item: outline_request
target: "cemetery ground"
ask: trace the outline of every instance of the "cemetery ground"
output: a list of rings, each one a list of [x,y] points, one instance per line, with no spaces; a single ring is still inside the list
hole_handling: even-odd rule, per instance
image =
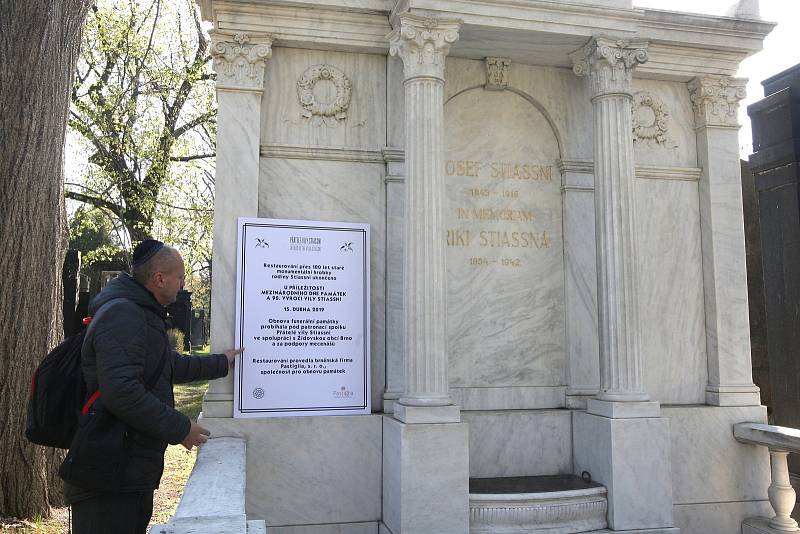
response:
[[[194,464],[197,450],[188,451],[180,445],[169,445],[165,457],[165,467],[160,486],[154,495],[154,507],[151,524],[164,524],[174,513]],[[24,520],[0,517],[0,533],[29,534],[61,534],[69,532],[68,523],[68,507],[53,508],[51,517],[47,519]],[[186,384],[179,384],[174,387],[176,408],[183,413],[195,420],[201,410],[203,395],[207,388],[207,381],[199,381]]]

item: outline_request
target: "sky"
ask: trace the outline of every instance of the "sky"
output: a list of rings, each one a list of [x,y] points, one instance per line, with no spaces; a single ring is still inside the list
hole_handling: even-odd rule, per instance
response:
[[[760,13],[763,20],[779,23],[765,39],[762,51],[748,58],[741,63],[737,76],[749,79],[747,86],[747,98],[740,103],[739,121],[742,126],[739,137],[740,155],[745,160],[752,152],[752,141],[749,118],[746,111],[747,106],[762,99],[763,93],[762,81],[788,68],[800,63],[800,0],[760,0]],[[734,4],[734,0],[632,0],[635,6],[677,11],[692,12],[714,15],[724,15],[729,7]]]

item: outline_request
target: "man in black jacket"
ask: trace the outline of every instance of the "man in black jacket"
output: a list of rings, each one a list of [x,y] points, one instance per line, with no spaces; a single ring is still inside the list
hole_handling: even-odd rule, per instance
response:
[[[90,394],[99,389],[104,406],[129,427],[127,438],[128,461],[118,492],[106,493],[65,484],[65,499],[72,507],[73,533],[78,534],[144,534],[152,514],[153,491],[158,487],[164,464],[164,454],[167,444],[181,444],[189,450],[205,442],[211,433],[174,409],[173,384],[225,376],[241,349],[204,357],[179,355],[170,348],[165,327],[165,307],[175,301],[177,293],[183,286],[185,273],[183,260],[177,250],[158,241],[148,239],[135,248],[132,264],[132,276],[124,273],[110,282],[92,301],[89,312],[94,318],[87,332],[82,351],[82,368]],[[160,367],[160,377],[153,377]],[[149,391],[145,385],[155,383]]]

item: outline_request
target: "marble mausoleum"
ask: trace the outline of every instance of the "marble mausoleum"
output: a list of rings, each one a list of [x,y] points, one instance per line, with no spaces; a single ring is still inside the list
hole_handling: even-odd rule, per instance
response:
[[[371,228],[371,416],[233,419],[233,380],[213,381],[204,399],[202,421],[215,437],[200,451],[197,479],[217,488],[204,456],[225,464],[225,446],[240,452],[246,475],[232,491],[242,502],[206,520],[221,532],[264,531],[277,534],[417,534],[614,532],[708,534],[738,534],[746,518],[774,516],[768,497],[771,458],[749,426],[734,436],[734,424],[767,422],[751,370],[737,116],[746,81],[735,77],[740,61],[758,51],[774,24],[760,20],[756,1],[743,0],[724,17],[639,8],[624,0],[199,0],[204,19],[210,21],[219,102],[211,340],[216,351],[234,342],[237,216],[368,223]],[[194,520],[186,496],[170,532],[179,532],[180,516]]]

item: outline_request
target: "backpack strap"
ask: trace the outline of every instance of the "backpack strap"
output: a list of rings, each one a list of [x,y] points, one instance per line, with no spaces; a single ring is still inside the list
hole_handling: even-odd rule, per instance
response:
[[[151,391],[155,385],[163,370],[166,362],[167,357],[163,353],[155,372],[150,376],[145,384],[146,391]],[[88,412],[93,404],[101,396],[101,392],[98,388],[90,397],[85,404],[81,411],[84,415],[88,415]],[[100,312],[110,304],[117,301],[126,301],[127,299],[122,297],[113,299],[102,305],[94,316],[95,319],[100,317]],[[89,326],[90,328],[96,324],[96,320],[92,319]]]

